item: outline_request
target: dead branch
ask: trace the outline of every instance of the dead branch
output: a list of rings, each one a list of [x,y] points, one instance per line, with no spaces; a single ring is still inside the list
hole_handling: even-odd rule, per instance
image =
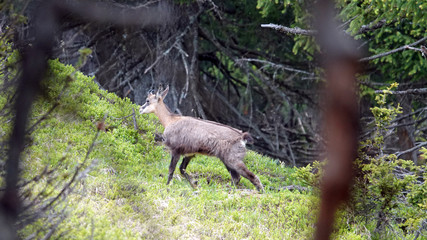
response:
[[[197,19],[198,16],[203,12],[203,8],[200,8],[198,12],[193,16],[190,17],[190,20],[188,26],[179,34],[175,37],[175,41],[171,44],[169,48],[167,49],[159,56],[157,58],[150,66],[145,69],[143,73],[145,74],[149,71],[163,58],[169,54],[171,50],[175,48],[179,49],[179,46],[182,42],[183,37],[189,32]]]
[[[372,60],[390,55],[391,54],[406,50],[409,50],[411,46],[412,47],[422,43],[423,42],[427,40],[427,37],[425,37],[408,45],[402,46],[393,50],[386,52],[382,53],[372,56],[359,59],[359,62],[371,61]],[[420,51],[422,52],[421,48]]]
[[[271,24],[261,24],[261,27],[266,28],[271,28],[278,31],[289,34],[300,35],[313,36],[317,34],[317,31],[313,30],[307,30],[299,28],[300,27],[291,28],[276,24],[275,24],[269,23]]]
[[[136,119],[136,115],[135,110],[136,109],[132,108],[133,114],[132,115],[134,127],[134,130],[138,130],[139,129],[138,126]]]
[[[261,24],[261,27],[267,28],[271,28],[284,33],[298,35],[314,36],[318,33],[316,30],[312,30],[302,29],[298,27],[292,28],[276,24],[270,24]],[[357,35],[371,31],[375,30],[382,27],[386,24],[386,20],[382,20],[376,23],[373,22],[366,25],[361,26],[361,28],[357,31],[356,35]],[[341,29],[350,22],[354,19],[354,18],[349,20],[345,23],[337,27],[337,29]]]
[[[291,67],[276,63],[271,62],[266,60],[257,59],[249,58],[239,58],[241,59],[236,59],[236,63],[238,64],[245,61],[246,62],[256,62],[265,64],[266,66],[270,66],[273,68],[286,70],[287,71],[299,73],[311,76],[315,76],[315,74],[302,70],[291,68]]]
[[[404,151],[398,152],[395,153],[397,157],[398,158],[403,155],[408,153],[412,153],[412,152],[417,150],[421,148],[422,147],[427,145],[427,142],[422,142],[424,143],[421,143],[411,148]]]
[[[221,41],[204,29],[199,27],[200,36],[211,42],[215,47],[233,61],[237,66],[241,68],[247,73],[249,78],[254,77],[261,80],[267,84],[263,85],[250,86],[257,92],[264,97],[268,102],[278,107],[280,107],[272,102],[290,102],[288,93],[284,93],[281,89],[285,89],[305,98],[304,93],[299,89],[294,89],[294,87],[286,85],[283,82],[271,80],[268,71],[263,71],[263,66],[257,66],[259,70],[258,72],[245,63],[250,62],[260,64],[265,64],[267,65],[272,62],[249,58],[239,59],[230,47],[227,43]],[[310,144],[308,142],[302,143],[298,146],[294,146],[291,144],[287,145],[286,140],[281,135],[290,134],[281,128],[274,131],[274,126],[279,123],[276,118],[274,121],[273,128],[262,126],[266,123],[262,123],[257,120],[252,125],[244,126],[245,128],[255,126],[259,127],[260,132],[267,135],[276,136],[276,138],[271,137],[265,138],[261,137],[259,138],[265,142],[258,141],[256,145],[262,148],[264,152],[271,156],[277,157],[292,164],[294,159],[297,163],[296,157],[293,153],[297,153],[304,152],[304,145]],[[312,134],[316,135],[309,125],[302,120],[305,130]],[[212,60],[208,59],[218,66],[219,70],[222,71],[219,59]],[[305,119],[294,109],[293,104],[289,103],[288,106],[295,110],[295,114],[301,119]],[[246,88],[248,83],[240,82],[238,79],[235,81],[239,83]],[[308,158],[304,157],[305,158],[298,158],[298,165]],[[228,72],[224,72],[224,75],[234,80],[233,76],[228,76]],[[208,72],[204,74],[215,80],[215,77],[210,75]],[[280,131],[279,144],[277,138],[277,131]],[[289,145],[292,149],[292,153],[287,151]],[[318,156],[318,155],[312,153],[311,157]],[[303,136],[299,132],[294,135]],[[281,66],[272,64],[276,68]],[[311,76],[309,72],[305,72],[308,74],[302,74]],[[253,122],[249,118],[248,122]],[[258,130],[253,133],[258,134]],[[257,109],[256,113],[260,113]],[[278,97],[277,101],[274,99]],[[306,99],[310,101],[311,102],[309,98]],[[266,121],[269,126],[268,121]]]
[[[396,91],[387,91],[387,94],[395,95],[399,95],[414,94],[427,94],[427,88],[420,88],[416,89],[411,89]],[[384,93],[384,91],[382,90],[376,90],[375,93]]]
[[[254,125],[253,125],[251,121],[242,116],[242,115],[235,107],[230,104],[226,98],[219,93],[215,91],[215,95],[231,110],[244,122],[256,132],[266,143],[269,143],[271,149],[274,149],[274,144],[258,129],[259,128]]]

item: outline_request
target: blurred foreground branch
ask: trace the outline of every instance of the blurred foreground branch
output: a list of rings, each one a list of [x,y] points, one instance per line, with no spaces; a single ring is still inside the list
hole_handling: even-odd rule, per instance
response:
[[[17,39],[17,45],[26,42],[31,44],[21,44],[25,47],[21,49],[22,72],[19,78],[13,110],[14,115],[12,132],[9,140],[5,170],[5,188],[0,200],[0,218],[1,234],[0,239],[17,239],[15,224],[22,210],[22,201],[18,184],[20,180],[20,157],[25,145],[25,138],[29,114],[34,100],[38,93],[47,68],[47,61],[52,53],[54,35],[58,28],[59,23],[71,17],[87,22],[108,23],[119,26],[128,26],[153,27],[166,24],[171,21],[167,4],[162,2],[152,7],[133,9],[129,9],[95,1],[58,1],[51,0],[42,2],[36,9],[34,15],[34,20],[30,25],[29,34],[22,39]],[[51,203],[60,197],[71,185],[76,179],[78,173],[82,170],[82,166],[76,170],[72,180]],[[48,204],[44,209],[48,208],[53,204]],[[87,157],[93,146],[88,151]]]
[[[348,201],[353,177],[353,162],[357,156],[359,125],[358,102],[356,92],[356,80],[355,75],[358,71],[357,54],[354,48],[355,44],[339,31],[335,20],[332,1],[322,0],[316,3],[314,15],[317,28],[319,32],[317,40],[324,54],[322,57],[325,70],[325,76],[327,81],[325,94],[326,108],[324,112],[324,131],[327,141],[327,157],[328,161],[321,183],[321,200],[315,235],[315,239],[320,240],[325,240],[330,238],[333,228],[335,213],[340,205]]]

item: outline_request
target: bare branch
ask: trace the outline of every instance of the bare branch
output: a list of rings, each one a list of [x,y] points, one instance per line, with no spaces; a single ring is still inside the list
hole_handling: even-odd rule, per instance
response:
[[[280,64],[275,63],[265,60],[249,58],[239,58],[241,59],[236,59],[236,63],[239,63],[244,61],[249,62],[257,62],[269,65],[274,68],[281,69],[292,72],[300,73],[312,76],[315,76],[315,74],[302,70],[291,68],[291,67]]]
[[[136,109],[132,108],[133,114],[132,115],[133,119],[134,129],[137,130],[139,129],[138,126],[136,119],[135,115],[136,116],[135,110]]]
[[[190,30],[197,18],[202,12],[202,7],[195,15],[190,17],[190,20],[188,25],[175,39],[174,43],[165,51],[148,67],[144,70],[144,74],[145,74],[149,71],[164,57],[168,55],[170,51],[174,48],[180,49],[179,45],[181,44],[183,38]]]
[[[412,153],[412,152],[417,150],[421,148],[422,147],[427,145],[427,142],[422,142],[424,143],[421,143],[417,145],[416,146],[401,152],[397,152],[396,154],[397,158],[398,158],[403,155],[407,153]]]
[[[317,34],[317,31],[313,30],[307,30],[299,28],[300,27],[291,28],[276,24],[275,24],[269,23],[271,24],[261,24],[261,27],[267,28],[271,28],[284,33],[298,35],[315,36],[313,35]]]
[[[370,61],[379,58],[387,56],[394,53],[410,49],[410,48],[419,44],[427,40],[427,37],[425,37],[413,43],[408,45],[402,46],[393,50],[383,53],[372,56],[359,59],[359,62]],[[420,50],[422,53],[421,49]]]
[[[281,32],[289,34],[300,35],[313,36],[317,34],[317,30],[312,30],[302,29],[298,27],[292,28],[286,27],[281,25],[275,24],[269,23],[271,24],[261,24],[261,27],[267,28],[271,28]],[[386,20],[382,20],[374,24],[372,23],[365,25],[364,25],[357,31],[356,35],[357,35],[371,31],[375,30],[382,27],[386,24]],[[344,26],[351,22],[354,18],[337,27],[340,29]]]
[[[427,94],[427,88],[420,88],[418,89],[410,89],[398,91],[387,91],[388,94],[395,95],[415,94]],[[382,93],[385,91],[381,90],[376,90],[375,93]]]
[[[242,115],[233,105],[229,103],[227,99],[219,93],[215,91],[215,95],[234,113],[244,122],[254,130],[265,142],[269,144],[271,149],[274,149],[274,144],[270,141],[266,135],[262,133],[262,132],[259,128],[252,124],[252,122],[243,116]]]

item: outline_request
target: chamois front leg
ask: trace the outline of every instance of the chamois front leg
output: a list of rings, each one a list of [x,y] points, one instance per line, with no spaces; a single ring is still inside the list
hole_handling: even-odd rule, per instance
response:
[[[180,158],[180,155],[175,153],[172,153],[171,163],[170,164],[169,169],[169,173],[168,178],[167,185],[169,184],[173,177],[173,174],[176,167],[177,163]]]
[[[195,155],[190,155],[192,156],[188,156],[184,157],[184,158],[180,166],[180,171],[183,176],[189,181],[190,185],[194,188],[196,188],[196,186],[192,181],[190,176],[186,173],[186,169],[190,161],[194,156]]]
[[[247,168],[242,161],[237,167],[236,170],[237,173],[242,176],[246,178],[256,187],[259,192],[264,192],[264,189],[258,177],[250,171]]]

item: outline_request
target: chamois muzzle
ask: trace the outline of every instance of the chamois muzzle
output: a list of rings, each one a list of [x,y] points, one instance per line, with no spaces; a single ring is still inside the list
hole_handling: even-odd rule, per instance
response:
[[[144,109],[146,108],[147,104],[146,102],[144,105],[140,106],[139,111],[140,114],[144,114]]]

